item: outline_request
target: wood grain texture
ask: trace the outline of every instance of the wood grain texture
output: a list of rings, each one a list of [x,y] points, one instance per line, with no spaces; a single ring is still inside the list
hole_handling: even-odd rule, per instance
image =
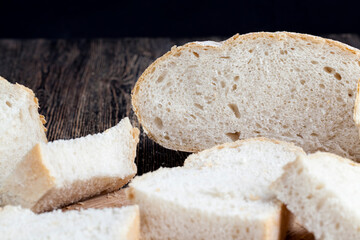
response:
[[[42,39],[30,40],[0,40],[0,75],[12,82],[16,82],[26,85],[34,91],[39,99],[40,107],[40,113],[45,116],[48,122],[46,126],[48,129],[47,136],[49,140],[74,138],[103,131],[119,122],[124,116],[129,116],[134,126],[140,127],[131,109],[130,93],[137,79],[150,63],[169,50],[174,45],[180,45],[196,39],[179,39],[159,38],[155,39],[141,38],[123,39],[66,40],[46,40]],[[136,162],[139,174],[154,170],[160,167],[170,167],[182,165],[188,153],[168,150],[149,140],[143,132],[138,146]],[[104,196],[100,196],[69,208],[88,207],[120,206],[127,203],[121,191]],[[360,49],[360,39],[359,35],[344,34],[324,36],[347,43]],[[297,224],[293,224],[294,231],[290,232],[288,239],[313,239],[312,235],[308,233]],[[210,38],[214,40],[224,40],[217,38]]]

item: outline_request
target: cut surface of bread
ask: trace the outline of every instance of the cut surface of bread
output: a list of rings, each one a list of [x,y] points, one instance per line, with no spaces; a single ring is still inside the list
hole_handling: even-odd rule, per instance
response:
[[[136,174],[137,170],[134,160],[136,155],[136,148],[138,141],[139,130],[132,127],[127,117],[115,126],[101,133],[71,140],[59,140],[45,144],[37,144],[25,157],[23,161],[19,163],[14,171],[6,180],[3,186],[0,190],[2,200],[1,204],[20,205],[27,208],[31,208],[35,212],[39,212],[46,211],[60,207],[103,192],[109,192],[118,189],[124,185]]]
[[[360,76],[360,51],[342,43],[309,35],[284,32],[269,33],[261,32],[235,36],[223,42],[193,42],[179,47],[175,47],[148,67],[139,79],[132,92],[132,102],[134,111],[148,136],[165,147],[176,150],[195,152],[226,142],[253,137],[267,137],[292,142],[301,147],[307,152],[324,151],[332,152],[356,160],[360,160],[360,142],[352,116],[355,99],[356,84]]]
[[[0,76],[0,160],[0,186],[2,185],[5,178],[12,172],[16,165],[27,153],[38,142],[46,143],[47,141],[43,124],[45,123],[45,118],[38,113],[38,102],[34,94],[30,89],[18,84],[12,84]]]
[[[285,166],[285,173],[273,184],[272,188],[280,200],[286,204],[288,209],[295,215],[300,223],[310,231],[314,233],[316,239],[322,239],[327,240],[334,239],[347,239],[352,240],[359,239],[360,223],[360,205],[358,200],[360,197],[360,165],[348,159],[342,158],[336,155],[327,153],[320,152],[306,156],[299,156],[297,160]]]
[[[268,189],[269,184],[282,174],[282,166],[289,162],[294,161],[298,154],[305,154],[302,150],[291,145],[265,139],[252,139],[247,141],[242,141],[221,145],[189,157],[184,167],[170,168],[162,168],[154,172],[137,177],[132,181],[126,193],[129,199],[139,205],[141,217],[141,235],[143,239],[270,239],[282,239],[287,226],[287,211]]]
[[[63,212],[60,210],[37,215],[28,209],[24,209],[18,206],[6,206],[0,210],[0,235],[2,240],[37,240],[41,239],[54,240],[82,240],[86,239],[91,240],[135,240],[139,239],[139,209],[137,205],[118,208],[90,209],[75,211],[77,210]]]

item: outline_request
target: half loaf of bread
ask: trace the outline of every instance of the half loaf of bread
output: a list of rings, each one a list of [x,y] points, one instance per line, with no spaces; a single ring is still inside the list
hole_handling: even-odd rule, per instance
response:
[[[139,79],[132,92],[132,102],[134,111],[148,136],[165,147],[176,150],[195,152],[226,142],[253,137],[267,137],[292,142],[301,147],[307,152],[313,152],[318,150],[332,152],[356,160],[360,160],[360,142],[352,116],[357,82],[360,77],[360,51],[340,42],[309,35],[284,32],[260,32],[234,36],[223,42],[194,42],[172,49],[149,66]]]

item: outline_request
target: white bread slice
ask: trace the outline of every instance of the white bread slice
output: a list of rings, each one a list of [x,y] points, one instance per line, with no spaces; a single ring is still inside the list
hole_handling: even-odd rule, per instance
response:
[[[134,160],[136,155],[136,148],[138,141],[139,130],[132,127],[127,117],[115,126],[107,130],[103,133],[70,140],[59,140],[45,144],[38,144],[26,155],[24,160],[20,162],[12,174],[6,180],[3,186],[0,190],[1,198],[1,204],[20,205],[23,207],[30,208],[35,212],[41,212],[53,209],[105,192],[109,192],[118,189],[124,185],[136,174],[137,170]]]
[[[268,189],[269,184],[281,175],[283,166],[287,163],[296,159],[297,154],[304,154],[303,150],[292,145],[272,140],[262,139],[253,139],[242,141],[221,145],[189,157],[184,167],[170,168],[162,168],[154,172],[137,177],[132,181],[126,192],[129,199],[139,205],[141,218],[141,239],[252,239],[257,240],[261,239],[274,240],[283,239],[287,226],[287,211],[283,206]]]
[[[357,81],[360,77],[360,51],[349,46],[332,40],[303,34],[280,32],[273,33],[261,32],[242,35],[236,35],[223,42],[193,42],[180,47],[175,47],[148,67],[139,79],[132,92],[132,102],[134,111],[148,136],[163,146],[170,149],[194,152],[200,151],[218,144],[235,140],[261,136],[292,142],[301,147],[307,152],[314,152],[318,150],[332,152],[360,161],[360,141],[352,117]]]
[[[21,207],[7,206],[0,210],[0,235],[2,240],[37,240],[41,239],[54,240],[135,240],[139,239],[139,210],[137,205],[118,208],[90,209],[75,211],[77,210],[63,212],[59,210],[38,215],[27,209],[22,209]]]
[[[19,84],[12,84],[0,76],[0,160],[0,186],[1,186],[5,178],[12,172],[16,165],[35,144],[41,142],[47,142],[44,125],[46,119],[41,115],[39,115],[38,110],[39,107],[37,99],[31,90]]]
[[[343,239],[352,240],[359,239],[360,229],[360,205],[358,200],[360,197],[360,165],[348,159],[342,158],[333,154],[319,152],[308,156],[299,156],[296,161],[288,164],[285,168],[285,173],[272,186],[278,198],[287,205],[287,208],[296,216],[298,221],[309,231],[314,233],[316,239],[333,240]]]

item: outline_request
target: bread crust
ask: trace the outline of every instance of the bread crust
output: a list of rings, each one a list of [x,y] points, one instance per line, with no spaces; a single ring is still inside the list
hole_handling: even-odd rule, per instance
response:
[[[237,148],[244,144],[251,142],[270,142],[276,144],[282,145],[290,150],[299,154],[306,154],[302,148],[296,146],[295,144],[287,142],[277,140],[263,137],[258,137],[256,138],[251,138],[242,140],[238,140],[234,142],[225,143],[220,145],[215,146],[211,148],[204,150],[198,153],[192,154],[184,161],[184,166],[192,161],[196,161],[197,158],[201,155],[206,155],[214,151],[223,149],[224,148]]]
[[[126,237],[126,240],[136,240],[140,239],[140,217],[139,208],[136,204],[137,209],[136,214],[131,224]]]
[[[144,131],[148,136],[151,139],[163,146],[170,149],[191,152],[197,152],[204,149],[200,149],[196,146],[180,146],[164,139],[156,138],[151,132],[148,127],[143,124],[142,115],[138,108],[139,104],[138,94],[139,90],[144,82],[149,81],[147,77],[149,75],[156,69],[158,65],[173,55],[180,54],[184,51],[189,50],[193,50],[197,48],[206,49],[212,49],[216,51],[221,51],[229,46],[235,45],[244,40],[260,38],[271,38],[277,41],[282,41],[288,38],[299,39],[316,44],[328,45],[339,49],[347,54],[352,54],[360,57],[360,52],[359,50],[348,45],[334,40],[323,38],[307,34],[294,33],[290,32],[256,32],[242,35],[237,34],[222,42],[218,46],[202,44],[194,42],[188,43],[180,47],[174,46],[165,54],[153,62],[144,72],[139,78],[132,91],[132,107]]]
[[[360,134],[360,95],[359,97],[360,93],[360,79],[358,80],[357,89],[356,98],[354,108],[353,118],[357,127],[358,127],[359,131],[359,136]]]

